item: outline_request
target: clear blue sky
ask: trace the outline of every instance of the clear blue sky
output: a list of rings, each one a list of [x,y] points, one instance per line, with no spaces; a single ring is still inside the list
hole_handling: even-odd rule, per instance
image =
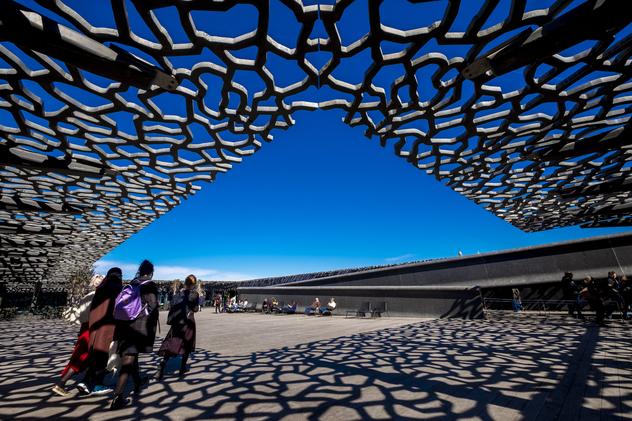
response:
[[[182,277],[193,271],[203,279],[239,279],[349,267],[384,264],[456,255],[459,249],[468,254],[620,232],[625,229],[584,230],[577,228],[560,229],[539,233],[524,233],[494,216],[394,155],[390,148],[382,148],[376,139],[366,139],[361,128],[353,129],[343,125],[339,111],[299,112],[296,127],[275,133],[275,140],[210,184],[204,184],[202,191],[103,257],[97,268],[101,271],[114,264],[122,266],[131,277],[139,260],[147,257],[155,262],[159,278]],[[381,5],[382,20],[385,24],[404,29],[427,25],[441,18],[448,3],[441,1],[413,5],[403,0],[387,0]],[[214,35],[233,36],[255,29],[256,10],[250,5],[238,5],[228,12],[195,14],[194,19],[203,29]],[[343,42],[348,44],[367,33],[367,2],[358,0],[351,5],[341,21],[339,29]],[[270,35],[292,47],[300,27],[285,7],[275,0],[271,4]],[[113,16],[107,11],[110,1],[66,0],[95,26],[113,26]],[[176,42],[186,42],[173,8],[162,8],[155,13],[172,34]],[[462,31],[484,1],[462,2],[460,12],[452,30]],[[295,77],[290,63],[276,68],[271,57],[268,63],[280,83],[291,83]],[[510,1],[501,1],[484,26],[497,24],[508,15]],[[153,37],[128,3],[133,30],[140,36]],[[340,66],[341,76],[355,80],[364,69]],[[552,0],[528,1],[529,10],[551,6]],[[324,36],[321,26],[316,25],[312,37]],[[28,6],[41,10],[32,0],[22,0]],[[388,89],[391,80],[374,81]],[[384,42],[383,48],[400,48]],[[518,81],[505,81],[512,87]],[[315,100],[305,95],[300,99]],[[452,47],[450,54],[459,53]]]
[[[202,191],[152,224],[104,257],[108,261],[135,263],[144,258],[151,258],[157,266],[169,265],[168,273],[190,270],[205,273],[207,279],[215,277],[224,279],[276,275],[348,267],[382,264],[456,255],[459,249],[468,254],[620,232],[623,229],[594,229],[566,228],[537,233],[524,233],[451,190],[379,145],[379,141],[366,139],[361,128],[350,128],[340,121],[342,115],[337,111],[300,112],[295,126],[284,132],[277,132],[274,141],[218,178],[215,183],[204,185]]]

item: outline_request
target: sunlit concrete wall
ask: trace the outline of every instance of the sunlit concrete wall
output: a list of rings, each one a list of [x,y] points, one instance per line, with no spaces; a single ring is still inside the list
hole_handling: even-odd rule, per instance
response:
[[[605,277],[608,271],[613,270],[621,274],[632,274],[632,233],[532,247],[404,265],[320,278],[269,287],[238,288],[239,294],[260,305],[264,298],[276,297],[280,301],[287,302],[298,301],[301,310],[317,296],[323,303],[331,296],[336,297],[340,305],[338,314],[358,308],[363,301],[387,302],[390,314],[406,316],[478,318],[483,314],[479,290],[486,296],[511,297],[511,287],[519,287],[530,298],[553,298],[559,295],[558,283],[564,272],[571,271],[578,280],[589,275],[595,278]]]
[[[481,298],[478,289],[474,288],[450,287],[401,287],[385,286],[373,287],[351,286],[315,286],[293,287],[280,287],[238,288],[239,296],[257,304],[259,309],[265,297],[270,300],[273,296],[282,303],[288,303],[297,302],[299,312],[303,312],[306,306],[310,305],[316,296],[324,306],[331,297],[335,297],[337,304],[335,315],[346,315],[347,311],[353,311],[361,308],[363,302],[370,302],[373,308],[386,301],[387,315],[394,316],[440,317],[479,318],[483,316]]]

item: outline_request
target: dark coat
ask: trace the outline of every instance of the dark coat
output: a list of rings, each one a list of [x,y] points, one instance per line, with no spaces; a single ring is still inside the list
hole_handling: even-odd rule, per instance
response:
[[[147,311],[133,321],[117,321],[115,333],[115,338],[118,342],[118,353],[122,355],[144,353],[152,353],[153,349],[158,321],[158,289],[156,285],[152,280],[142,285],[140,289],[142,303],[147,306]],[[139,282],[141,281],[135,280],[131,282]]]
[[[171,327],[163,342],[158,354],[168,356],[189,353],[195,349],[196,337],[196,326],[194,314],[199,308],[199,294],[195,291],[185,289],[180,292],[182,300],[179,304],[173,304],[172,308],[179,317],[174,317],[171,321]],[[177,311],[177,306],[183,306],[182,311]],[[180,339],[172,344],[173,338]],[[179,343],[179,347],[174,345]]]
[[[122,281],[117,277],[111,277],[103,280],[96,290],[90,306],[89,321],[89,349],[93,352],[103,352],[108,353],[110,345],[113,339],[116,322],[113,315],[115,301],[122,289]]]

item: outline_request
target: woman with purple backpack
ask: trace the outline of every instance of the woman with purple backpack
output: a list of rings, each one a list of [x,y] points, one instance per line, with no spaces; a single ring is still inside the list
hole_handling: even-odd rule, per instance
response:
[[[158,288],[152,280],[154,269],[153,264],[146,259],[141,263],[135,279],[128,286],[124,287],[115,304],[114,314],[117,321],[114,338],[118,345],[117,352],[121,357],[121,368],[110,409],[119,409],[129,404],[129,400],[122,395],[130,375],[134,383],[134,393],[138,394],[142,386],[148,381],[147,377],[141,377],[138,359],[140,353],[152,353],[153,349],[158,321]]]

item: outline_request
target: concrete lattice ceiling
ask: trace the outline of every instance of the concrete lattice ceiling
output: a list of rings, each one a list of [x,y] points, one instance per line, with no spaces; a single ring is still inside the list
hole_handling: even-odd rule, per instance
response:
[[[291,128],[295,110],[342,109],[346,124],[365,127],[367,134],[415,166],[526,232],[571,225],[606,226],[629,224],[630,170],[632,163],[627,127],[632,99],[630,14],[615,1],[481,1],[474,13],[470,1],[365,1],[309,2],[293,1],[123,0],[97,1],[3,0],[0,29],[0,233],[0,269],[4,280],[63,283],[74,267],[95,260],[199,189],[195,182],[210,181],[272,139],[273,130]],[[95,6],[110,26],[91,24]],[[241,33],[225,33],[231,21]],[[224,20],[221,32],[212,24]],[[74,54],[76,48],[92,52]]]

